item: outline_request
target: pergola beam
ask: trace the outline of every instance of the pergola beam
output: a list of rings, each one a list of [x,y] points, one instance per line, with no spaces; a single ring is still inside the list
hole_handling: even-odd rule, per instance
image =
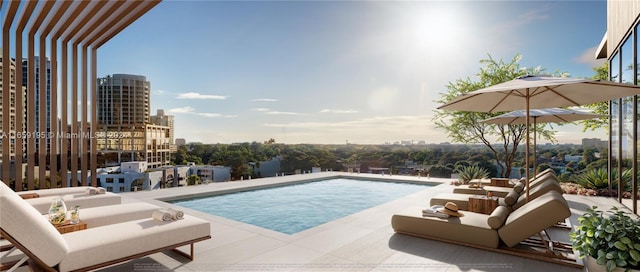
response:
[[[34,189],[34,167],[38,165],[39,188],[47,188],[46,171],[48,165],[51,183],[50,187],[67,186],[68,174],[71,170],[71,186],[88,185],[88,177],[91,176],[90,184],[97,187],[96,172],[97,153],[95,137],[90,137],[97,129],[96,99],[97,91],[97,49],[138,19],[160,2],[159,0],[143,1],[135,0],[113,1],[0,1],[3,19],[2,50],[4,60],[2,66],[3,75],[2,96],[3,105],[2,130],[9,131],[11,127],[10,105],[11,83],[11,38],[15,37],[14,49],[16,61],[16,89],[15,120],[16,130],[22,132],[39,132],[39,136],[13,138],[16,157],[15,170],[15,190],[22,190],[22,172],[26,169],[27,189]],[[27,40],[28,79],[26,102],[30,104],[25,108],[22,93],[22,77],[23,35]],[[50,57],[51,81],[50,127],[47,127],[46,102],[47,93],[46,74],[47,61]],[[10,140],[4,140],[2,144],[2,161],[6,162],[11,160],[12,149]],[[3,163],[1,179],[7,184],[11,184],[10,163]],[[35,72],[35,55],[38,55],[40,78],[42,82],[36,90]],[[35,107],[40,108],[39,117],[39,126],[35,127]],[[34,104],[36,91],[40,95],[39,105]],[[26,124],[22,122],[25,109],[28,109]],[[27,165],[23,169],[22,160],[26,153]],[[56,177],[59,172],[63,181],[58,185]],[[72,100],[71,106],[67,101],[70,91]],[[81,99],[80,107],[77,102],[80,94]],[[58,58],[60,52],[61,62],[59,67]],[[78,170],[80,170],[80,182],[78,182]],[[71,122],[71,130],[68,129],[68,122]],[[58,98],[62,106],[58,109]],[[71,50],[71,64],[68,55]],[[61,118],[58,128],[58,114]],[[26,149],[21,148],[26,141]],[[38,150],[34,147],[37,140]],[[52,137],[40,137],[45,134]],[[38,154],[37,165],[35,158]],[[15,32],[11,33],[12,26]]]

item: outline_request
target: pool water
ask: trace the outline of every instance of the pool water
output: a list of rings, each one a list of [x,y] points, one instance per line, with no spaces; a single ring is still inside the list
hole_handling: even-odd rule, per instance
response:
[[[172,201],[173,204],[272,230],[287,234],[293,234],[348,215],[355,213],[422,190],[431,186],[405,183],[371,181],[339,178],[273,188],[256,190],[187,200]]]

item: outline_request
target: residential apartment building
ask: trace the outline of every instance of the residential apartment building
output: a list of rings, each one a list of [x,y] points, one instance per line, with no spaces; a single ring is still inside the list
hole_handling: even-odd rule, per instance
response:
[[[0,132],[0,147],[5,139],[9,140],[10,142],[9,160],[15,160],[15,138],[9,137],[16,134],[16,116],[17,112],[16,107],[16,95],[22,95],[21,92],[16,94],[15,76],[16,70],[15,60],[9,59],[10,64],[9,68],[10,74],[9,76],[10,80],[6,84],[8,87],[10,101],[4,102],[1,98],[0,101]],[[8,107],[9,117],[9,130],[5,132],[3,120],[5,107]],[[0,97],[2,97],[4,88],[3,73],[0,68]],[[0,65],[2,65],[3,59],[2,52],[0,52]],[[0,150],[0,162],[2,159],[2,150]]]
[[[98,154],[102,155],[104,160],[115,161],[119,163],[124,162],[146,160],[146,140],[145,135],[146,127],[149,122],[150,96],[150,83],[144,76],[123,74],[114,74],[114,75],[97,79],[97,123],[96,137]]]
[[[46,132],[47,137],[44,137],[44,141],[46,145],[45,151],[48,153],[51,148],[51,139],[48,132],[51,132],[51,61],[47,58],[44,65],[41,65],[39,56],[35,56],[34,61],[35,66],[34,85],[33,90],[29,90],[29,60],[23,57],[22,64],[22,85],[26,88],[23,101],[26,101],[26,109],[24,117],[24,124],[30,124],[33,120],[34,128],[33,130],[26,129],[28,131],[37,131]],[[40,136],[35,142],[35,149],[39,150],[40,143]],[[45,97],[41,99],[41,85],[44,89],[45,93]],[[29,99],[29,93],[33,92],[34,100]],[[43,129],[41,129],[41,122],[45,123]]]
[[[164,115],[164,111],[160,110],[158,116],[150,116],[150,83],[143,75],[115,74],[111,76],[99,78],[97,82],[97,115],[98,127],[96,132],[97,146],[99,157],[98,162],[107,165],[119,164],[123,162],[146,161],[149,168],[156,168],[170,164],[170,157],[172,137],[173,116]]]
[[[608,146],[608,142],[606,141],[604,141],[598,138],[583,138],[582,140],[582,144],[583,148],[599,148],[597,149],[603,148],[607,148]]]
[[[640,50],[638,44],[640,40],[640,0],[624,1],[607,0],[607,28],[601,43],[596,52],[596,58],[607,59],[609,66],[609,76],[611,81],[639,85],[640,63],[638,57]],[[640,153],[638,148],[640,128],[637,124],[640,120],[638,113],[640,109],[640,101],[637,96],[611,100],[609,104],[610,115],[609,134],[609,174],[616,170],[620,173],[625,170],[632,169],[633,177],[631,181],[631,185],[626,188],[618,185],[618,201],[629,207],[637,214],[640,201],[638,194],[639,167],[638,160]],[[631,195],[631,199],[622,199],[623,194]]]
[[[148,124],[146,127],[146,159],[149,168],[156,168],[168,165],[170,164],[170,160],[171,148],[172,145],[170,140],[171,128],[167,126],[160,125],[154,124]]]
[[[177,147],[174,141],[174,116],[170,115],[166,115],[163,109],[157,109],[157,115],[153,116],[150,116],[150,122],[155,125],[167,127],[169,128],[168,132],[169,142],[169,149],[171,153],[175,153],[177,151]]]

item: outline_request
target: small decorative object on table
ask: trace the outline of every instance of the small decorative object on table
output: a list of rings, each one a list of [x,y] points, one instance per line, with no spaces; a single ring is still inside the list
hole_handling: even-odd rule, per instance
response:
[[[73,224],[78,224],[80,222],[79,213],[79,206],[75,206],[71,212],[71,218],[70,223]]]
[[[49,217],[49,220],[52,224],[57,225],[61,224],[66,218],[67,209],[63,199],[60,195],[60,197],[58,197],[53,200],[48,213]]]

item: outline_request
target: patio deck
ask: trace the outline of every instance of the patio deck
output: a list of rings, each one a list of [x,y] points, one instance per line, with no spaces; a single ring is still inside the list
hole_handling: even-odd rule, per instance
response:
[[[429,198],[441,192],[451,192],[453,186],[449,184],[450,179],[432,178],[428,181],[442,183],[436,186],[293,235],[288,235],[204,213],[179,207],[187,213],[210,221],[213,239],[195,244],[195,260],[190,262],[185,258],[171,252],[159,253],[143,258],[106,268],[100,271],[388,271],[581,271],[574,268],[498,253],[403,235],[395,234],[390,225],[392,214],[404,211],[414,211],[418,214],[428,203]],[[156,199],[199,194],[203,192],[232,191],[255,185],[265,186],[312,177],[326,177],[339,174],[344,175],[380,177],[382,175],[354,174],[331,172],[261,179],[249,181],[221,183],[123,194],[125,201],[145,201],[164,206],[172,205]],[[572,208],[571,225],[577,225],[576,218],[587,208],[595,205],[605,210],[617,204],[613,199],[598,197],[587,197],[572,195],[564,195]],[[568,230],[555,230],[551,234],[554,239],[568,241]],[[387,176],[383,178],[425,182],[426,177]]]

